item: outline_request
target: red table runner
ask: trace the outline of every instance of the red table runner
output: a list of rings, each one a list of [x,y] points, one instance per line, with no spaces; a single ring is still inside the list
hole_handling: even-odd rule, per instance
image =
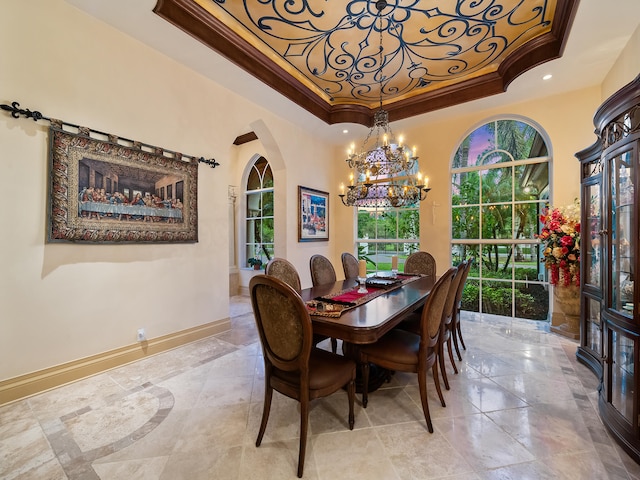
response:
[[[359,293],[359,285],[342,291],[331,294],[306,302],[307,308],[310,314],[329,317],[339,317],[345,311],[349,310],[365,303],[385,293],[396,289],[421,277],[418,275],[408,275],[398,274],[397,278],[401,281],[387,288],[380,288],[367,285],[367,293]]]

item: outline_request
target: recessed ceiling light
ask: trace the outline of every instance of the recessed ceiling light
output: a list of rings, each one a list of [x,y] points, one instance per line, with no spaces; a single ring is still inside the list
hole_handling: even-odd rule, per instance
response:
[[[551,74],[547,74],[543,76],[542,79],[544,80],[548,80],[552,78],[552,75]]]
[[[349,130],[347,129],[343,129],[342,133],[345,134],[349,133]]]

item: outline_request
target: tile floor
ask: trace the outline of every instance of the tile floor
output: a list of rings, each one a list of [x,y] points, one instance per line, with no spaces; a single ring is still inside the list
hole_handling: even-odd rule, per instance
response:
[[[459,365],[460,374],[449,373],[451,391],[445,391],[446,409],[440,406],[433,387],[430,391],[430,404],[435,432],[428,434],[422,413],[415,375],[397,373],[389,383],[370,395],[369,407],[363,410],[357,401],[355,430],[347,430],[347,395],[345,391],[312,403],[309,440],[304,473],[305,479],[446,479],[450,480],[605,479],[640,479],[640,467],[614,444],[596,414],[596,382],[591,372],[574,360],[577,343],[547,332],[546,324],[464,313],[462,326],[467,348]],[[262,409],[263,383],[262,358],[248,297],[233,297],[231,311],[233,330],[0,408],[0,479],[290,479],[296,478],[299,420],[297,403],[276,393],[263,445],[254,447]]]

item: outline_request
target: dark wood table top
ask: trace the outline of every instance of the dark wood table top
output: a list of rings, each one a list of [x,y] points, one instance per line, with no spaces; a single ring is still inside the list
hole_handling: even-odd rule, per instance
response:
[[[340,317],[336,318],[312,315],[313,328],[315,333],[341,339],[349,343],[360,344],[374,343],[416,309],[424,304],[435,282],[435,277],[422,277],[399,288],[391,290],[363,304],[342,313]],[[357,279],[348,279],[331,284],[322,285],[302,290],[301,295],[304,301],[308,301],[317,297],[340,291],[357,285]]]

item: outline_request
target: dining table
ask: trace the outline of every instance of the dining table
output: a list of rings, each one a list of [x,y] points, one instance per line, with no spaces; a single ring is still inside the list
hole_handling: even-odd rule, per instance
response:
[[[423,305],[426,301],[437,279],[433,276],[411,275],[398,275],[396,283],[386,287],[378,288],[367,285],[368,294],[356,294],[360,284],[358,278],[349,278],[331,283],[316,286],[302,290],[301,296],[308,306],[314,333],[343,340],[343,354],[357,358],[357,345],[374,343]],[[369,391],[373,391],[389,378],[388,371],[373,368],[370,376]],[[358,299],[352,302],[336,300],[346,298],[351,300]],[[361,383],[357,382],[357,390],[361,391]]]
[[[374,343],[408,316],[424,304],[436,280],[435,276],[415,276],[407,275],[405,280],[401,281],[399,285],[381,289],[378,295],[357,306],[343,310],[339,316],[328,316],[321,313],[310,311],[314,333],[325,335],[353,344],[363,344]],[[322,302],[325,297],[330,302],[332,298],[336,298],[336,294],[358,288],[359,283],[357,278],[349,278],[332,283],[316,286],[302,290],[301,295],[303,300],[308,303],[315,301]],[[372,292],[377,289],[367,285],[368,290]]]

